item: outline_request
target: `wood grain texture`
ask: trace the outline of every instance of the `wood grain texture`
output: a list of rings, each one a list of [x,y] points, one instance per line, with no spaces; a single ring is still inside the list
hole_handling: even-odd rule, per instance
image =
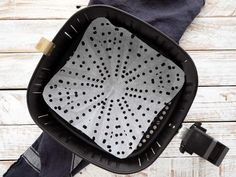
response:
[[[196,65],[198,71],[199,77],[199,86],[224,85],[236,85],[236,74],[235,70],[236,66],[236,51],[189,51],[190,56],[192,57]],[[8,54],[0,54],[0,89],[19,88],[27,88],[30,79],[37,64],[41,57],[41,54],[35,53],[12,53]],[[13,78],[15,79],[8,79]]]
[[[129,175],[119,175],[108,172],[91,164],[88,166],[74,177],[97,177],[98,175],[102,177],[235,177],[236,162],[235,161],[236,156],[227,156],[224,160],[220,168],[218,168],[202,159],[198,157],[193,157],[171,158],[160,158],[149,167],[141,172],[135,174]],[[14,161],[0,161],[0,176],[5,173],[5,172]]]
[[[206,85],[204,86],[219,85],[236,85],[236,74],[235,70],[236,66],[236,51],[190,51],[187,53],[189,53],[195,63],[198,72],[199,78],[199,85],[201,86]]]
[[[0,146],[0,160],[13,160],[17,158],[21,154],[34,142],[41,132],[41,130],[35,125],[27,125],[15,126],[0,126],[0,137],[1,141]],[[221,123],[204,123],[202,126],[208,129],[208,133],[218,140],[224,143],[229,147],[230,147],[230,151],[229,151],[227,156],[236,155],[236,128],[235,130],[236,122],[226,123],[219,122]],[[169,145],[164,151],[160,157],[176,158],[185,157],[189,154],[181,154],[178,149],[180,145],[181,139],[176,135]],[[190,127],[191,123],[184,123],[184,126]],[[195,156],[197,155],[192,155]]]
[[[188,50],[197,67],[199,75],[199,89],[195,100],[183,125],[190,126],[192,121],[206,121],[204,124],[210,134],[230,147],[230,151],[224,160],[220,168],[218,168],[198,157],[179,153],[178,149],[180,141],[179,137],[175,137],[168,147],[157,161],[147,169],[139,173],[131,175],[117,175],[106,171],[92,165],[90,165],[75,177],[93,177],[97,176],[116,177],[235,177],[236,161],[236,73],[236,5],[236,0],[206,0],[206,4],[198,16],[190,26],[182,38],[180,44],[184,49]],[[26,88],[30,78],[40,58],[41,54],[36,53],[34,46],[42,36],[46,37],[51,40],[69,17],[77,11],[76,5],[81,5],[86,6],[89,0],[72,0],[68,1],[56,0],[52,1],[48,0],[1,0],[0,5],[0,89],[6,89],[0,91],[0,176],[4,173],[19,155],[25,151],[35,140],[42,131],[35,125],[30,116],[26,104],[26,90],[6,90],[9,89]]]
[[[40,135],[41,131],[36,125],[29,125],[15,126],[11,125],[13,126],[0,126],[0,137],[1,141],[0,146],[0,159],[3,160],[15,159],[23,153],[36,139],[39,135]]]
[[[90,0],[68,0],[70,1],[58,0],[51,1],[45,0],[13,0],[15,1],[7,0],[2,0],[0,3],[0,19],[51,19],[63,19],[68,18],[72,15],[77,11],[76,6],[79,5],[87,5],[89,1]]]
[[[59,19],[68,18],[77,11],[76,6],[79,5],[87,5],[90,0],[74,0],[66,1],[56,0],[52,1],[44,0],[13,0],[15,1],[7,0],[2,0],[0,3],[0,19],[55,19]],[[235,0],[206,0],[206,4],[199,15],[201,17],[207,17],[232,16],[236,16],[236,4]]]
[[[26,91],[0,91],[0,125],[4,125],[21,124],[34,124],[34,123],[30,116],[27,106],[26,101]]]
[[[236,87],[199,87],[197,95],[185,121],[185,122],[194,121],[236,121]],[[26,91],[0,91],[0,125],[23,124],[34,124],[28,112],[28,109],[26,103]]]
[[[217,18],[196,18],[186,31],[180,41],[180,45],[186,50],[234,50],[236,47],[236,33],[233,31],[236,31],[236,17],[219,18],[221,17]]]
[[[220,17],[222,16],[227,17],[231,16],[230,17],[236,16],[236,1],[234,0],[205,0],[205,4],[204,9],[203,7],[199,16],[204,17]]]
[[[1,45],[0,50],[0,52],[36,52],[35,45],[37,44],[41,37],[44,37],[50,39],[48,40],[52,40],[53,38],[65,22],[65,20],[4,20],[0,21],[0,41],[5,45]]]
[[[236,121],[236,87],[199,87],[198,90],[196,97],[190,110],[187,116],[186,121]]]
[[[175,158],[160,158],[155,162],[148,168],[138,173],[130,175],[118,175],[111,173],[110,173],[95,166],[91,165],[90,165],[83,170],[82,169],[81,173],[76,175],[75,177],[94,177],[98,174],[105,177],[235,177],[234,171],[236,167],[236,163],[234,160],[235,156],[231,157],[227,156],[223,163],[221,167],[219,168],[216,167],[202,159],[198,157],[194,157],[190,158],[191,157]]]
[[[32,53],[27,53],[23,54],[19,53],[14,53],[16,54],[0,54],[0,88],[4,89],[15,88],[27,88],[30,79],[36,66],[40,59],[41,55]]]
[[[181,40],[180,44],[184,49],[189,50],[228,50],[232,50],[236,49],[236,33],[232,32],[236,30],[236,17],[226,18],[198,18],[194,20],[194,21],[187,30]],[[0,52],[36,52],[35,45],[39,40],[43,36],[51,40],[56,34],[65,22],[65,20],[4,20],[0,21],[0,40],[3,44],[0,49]]]

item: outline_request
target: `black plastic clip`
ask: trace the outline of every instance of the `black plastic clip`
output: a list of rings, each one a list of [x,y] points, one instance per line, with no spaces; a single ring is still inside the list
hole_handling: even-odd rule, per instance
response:
[[[194,153],[207,160],[213,164],[217,166],[219,166],[228,152],[229,148],[223,144],[219,142],[210,136],[206,134],[207,130],[202,127],[200,122],[197,122],[188,129],[185,133],[181,143],[180,150],[181,154],[182,153],[186,152],[192,155]]]

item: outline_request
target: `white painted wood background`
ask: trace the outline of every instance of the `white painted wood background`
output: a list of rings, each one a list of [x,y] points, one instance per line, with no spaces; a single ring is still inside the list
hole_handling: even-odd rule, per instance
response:
[[[229,153],[219,169],[216,167],[196,156],[189,156],[186,154],[179,154],[178,149],[180,139],[174,138],[168,147],[157,161],[149,168],[139,173],[125,176],[113,174],[90,165],[79,174],[78,177],[93,177],[97,176],[108,177],[236,177],[236,0],[206,0],[206,4],[199,15],[190,26],[182,38],[180,44],[192,57],[196,63],[199,74],[199,89],[193,105],[185,121],[185,125],[189,125],[194,121],[203,121],[209,133],[230,147]],[[52,39],[63,24],[73,13],[77,11],[76,5],[86,5],[89,0],[0,0],[0,177],[19,156],[37,137],[41,131],[30,118],[26,105],[25,97],[27,84],[36,65],[40,58],[41,54],[37,53],[34,47],[37,41],[43,36]]]

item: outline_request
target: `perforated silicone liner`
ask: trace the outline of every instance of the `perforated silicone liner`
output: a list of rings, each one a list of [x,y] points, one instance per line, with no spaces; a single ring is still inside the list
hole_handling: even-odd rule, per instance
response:
[[[172,100],[182,87],[184,82],[184,73],[176,64],[153,49],[127,30],[123,28],[117,27],[110,23],[108,19],[104,18],[96,18],[88,27],[77,49],[67,62],[53,77],[46,86],[43,92],[43,96],[47,104],[59,115],[73,126],[85,134],[101,147],[108,152],[119,158],[124,158],[130,155],[137,147],[144,134],[157,114]]]

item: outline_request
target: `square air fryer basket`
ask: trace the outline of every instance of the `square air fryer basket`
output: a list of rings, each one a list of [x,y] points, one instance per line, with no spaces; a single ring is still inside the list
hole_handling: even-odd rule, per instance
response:
[[[79,11],[70,18],[60,30],[53,40],[55,47],[49,56],[43,55],[32,77],[28,88],[27,97],[28,108],[33,119],[39,127],[53,137],[57,141],[71,151],[75,153],[85,160],[100,167],[112,172],[126,174],[138,172],[152,164],[159,156],[180,128],[185,117],[192,103],[196,93],[198,84],[197,72],[194,63],[187,53],[182,49],[172,40],[150,25],[125,12],[109,6],[101,5],[86,7]],[[184,71],[185,75],[185,82],[183,87],[176,97],[157,116],[163,116],[166,118],[160,123],[155,119],[142,140],[144,144],[125,159],[120,159],[111,155],[103,150],[87,137],[64,121],[46,104],[43,98],[42,93],[45,86],[53,76],[66,62],[78,45],[86,29],[91,22],[97,17],[104,17],[117,26],[125,28],[134,34],[163,55],[170,59]],[[152,128],[155,123],[158,127],[158,131],[153,131]],[[152,136],[147,136],[149,132]]]

